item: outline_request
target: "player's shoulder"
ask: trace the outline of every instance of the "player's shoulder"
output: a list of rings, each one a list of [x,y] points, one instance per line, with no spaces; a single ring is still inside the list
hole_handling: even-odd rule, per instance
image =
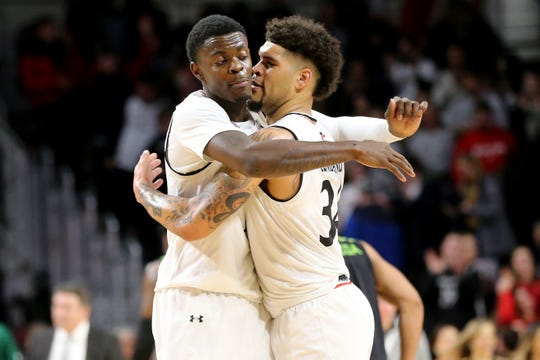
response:
[[[285,139],[286,140],[295,139],[294,134],[288,129],[283,127],[277,126],[269,126],[259,130],[251,135],[252,139],[259,141],[257,142],[268,140],[281,140]]]
[[[226,112],[217,102],[207,96],[202,90],[198,90],[191,93],[187,96],[176,106],[175,111],[183,111],[190,110],[188,111],[199,110],[207,110],[214,111],[216,110]]]
[[[185,127],[191,128],[196,120],[197,127],[204,123],[224,123],[229,124],[230,120],[226,112],[219,104],[202,93],[202,91],[196,91],[187,96],[185,99],[176,106],[172,116],[173,123],[172,128]]]
[[[316,124],[318,121],[309,114],[297,112],[291,112],[286,114],[281,118],[272,124],[270,126],[277,127],[286,128],[291,130],[304,129],[306,128],[306,124]]]

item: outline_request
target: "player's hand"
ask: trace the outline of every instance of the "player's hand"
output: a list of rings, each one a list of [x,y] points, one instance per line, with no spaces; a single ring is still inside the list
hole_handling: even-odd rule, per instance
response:
[[[356,160],[367,167],[386,169],[393,173],[400,181],[404,182],[407,180],[403,172],[412,177],[416,177],[412,166],[404,156],[393,149],[391,147],[388,143],[368,140],[357,143],[359,154]]]
[[[139,159],[139,160],[134,169],[133,186],[133,191],[138,202],[141,203],[140,193],[141,191],[141,187],[150,187],[157,190],[163,183],[165,181],[161,178],[157,178],[162,172],[161,161],[158,157],[157,153],[151,153],[147,150],[144,150]]]
[[[414,134],[419,128],[424,113],[428,107],[427,101],[423,101],[420,103],[416,101],[413,101],[405,97],[403,98],[396,96],[390,100],[388,106],[384,114],[389,126],[389,130],[394,136],[402,138],[408,137]]]

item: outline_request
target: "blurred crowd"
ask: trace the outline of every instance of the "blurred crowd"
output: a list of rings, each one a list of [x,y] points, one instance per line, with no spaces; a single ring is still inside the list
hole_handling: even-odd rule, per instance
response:
[[[480,358],[486,349],[510,359],[528,344],[540,344],[540,190],[538,186],[540,146],[540,59],[524,61],[510,51],[486,19],[479,1],[449,1],[404,1],[398,23],[372,12],[367,1],[355,1],[357,11],[350,12],[350,1],[322,1],[316,18],[340,39],[346,61],[340,89],[326,101],[315,104],[315,108],[332,116],[351,115],[382,117],[390,98],[396,95],[430,103],[420,130],[414,136],[393,145],[413,163],[417,176],[402,184],[386,172],[347,162],[347,177],[340,204],[340,234],[362,239],[373,245],[387,260],[404,272],[419,291],[426,307],[425,329],[433,354],[439,359]],[[164,138],[174,106],[201,85],[190,73],[184,46],[187,34],[194,22],[172,24],[166,13],[151,1],[127,1],[120,7],[107,0],[88,2],[68,0],[64,20],[45,15],[18,30],[15,42],[17,107],[6,102],[6,118],[31,158],[45,147],[53,151],[56,167],[67,166],[75,173],[76,189],[96,192],[99,212],[115,214],[120,223],[122,233],[136,236],[141,245],[145,265],[158,258],[163,252],[160,229],[135,201],[131,185],[133,169],[143,149],[149,148],[163,156]],[[265,20],[294,13],[283,1],[273,1],[257,10],[242,2],[201,6],[198,18],[213,13],[224,13],[240,21],[247,29],[254,63],[264,38]]]

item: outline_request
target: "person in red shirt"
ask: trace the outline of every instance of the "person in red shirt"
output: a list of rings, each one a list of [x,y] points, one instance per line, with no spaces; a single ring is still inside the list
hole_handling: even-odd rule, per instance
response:
[[[525,333],[528,327],[533,324],[540,321],[540,279],[535,272],[535,265],[533,255],[531,250],[528,246],[521,245],[514,249],[511,256],[509,268],[501,269],[499,277],[496,284],[497,299],[496,308],[496,319],[499,326],[504,327],[509,327],[521,334]]]
[[[476,101],[472,127],[457,137],[453,152],[452,173],[455,181],[459,183],[459,173],[457,170],[457,159],[464,154],[469,153],[480,159],[484,172],[488,175],[497,175],[503,173],[507,170],[512,159],[517,153],[517,141],[514,134],[504,127],[497,125],[492,112],[493,110],[487,102],[480,100]]]

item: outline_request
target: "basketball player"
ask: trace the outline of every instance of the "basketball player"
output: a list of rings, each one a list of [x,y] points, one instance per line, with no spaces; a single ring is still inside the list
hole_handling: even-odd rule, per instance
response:
[[[344,180],[344,164],[336,164],[290,176],[263,180],[245,207],[247,231],[256,270],[263,293],[263,302],[273,319],[271,331],[271,344],[275,359],[366,359],[370,357],[374,334],[374,318],[369,302],[360,289],[349,280],[349,273],[342,254],[337,232],[337,205]],[[251,109],[261,109],[266,115],[269,126],[276,129],[274,138],[295,139],[306,141],[334,141],[332,135],[311,116],[313,101],[326,98],[336,89],[343,61],[339,41],[322,26],[309,19],[293,16],[269,21],[266,26],[266,43],[259,49],[260,62],[254,66],[253,92],[249,105]]]
[[[232,19],[214,14],[196,23],[188,37],[187,48],[193,74],[202,81],[203,89],[190,95],[176,108],[168,134],[166,148],[168,191],[171,195],[189,196],[200,193],[201,188],[210,181],[223,164],[248,176],[268,177],[285,175],[355,159],[369,165],[388,169],[401,179],[406,179],[401,170],[413,177],[412,169],[404,157],[391,149],[388,144],[352,141],[339,143],[321,142],[317,143],[283,140],[255,142],[246,135],[264,125],[264,119],[245,109],[245,101],[251,96],[251,63],[244,29]],[[243,211],[239,211],[228,219],[210,235],[198,241],[189,242],[169,232],[169,247],[160,265],[153,310],[153,330],[156,343],[156,353],[159,359],[182,358],[226,359],[270,359],[266,314],[260,303],[261,297],[244,231]],[[410,103],[405,107],[392,104],[391,117],[397,119],[395,135],[407,136],[417,130],[425,107]],[[397,138],[387,132],[385,124],[385,132],[378,131],[378,135],[390,141]],[[152,162],[153,158],[146,153],[142,155]]]
[[[413,285],[402,272],[387,261],[367,242],[348,237],[338,236],[345,262],[350,272],[350,280],[361,289],[368,299],[374,313],[375,323],[375,334],[371,359],[376,360],[383,360],[387,359],[384,340],[385,335],[381,323],[381,318],[378,307],[378,295],[397,306],[400,317],[399,325],[400,343],[400,358],[404,360],[415,360],[423,328],[424,308],[420,295]]]

